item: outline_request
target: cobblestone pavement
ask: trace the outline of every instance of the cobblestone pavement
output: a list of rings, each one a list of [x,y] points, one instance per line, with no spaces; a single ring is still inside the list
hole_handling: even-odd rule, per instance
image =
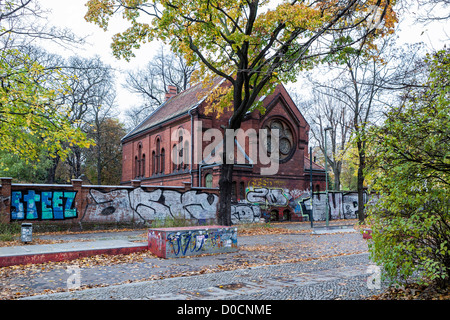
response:
[[[304,230],[300,233],[256,235],[238,237],[239,252],[172,259],[160,259],[148,253],[138,254],[119,262],[109,263],[108,258],[100,264],[82,261],[74,261],[37,265],[0,268],[0,278],[2,285],[0,291],[0,298],[15,299],[26,297],[33,299],[122,299],[299,299],[360,299],[378,293],[367,288],[367,270],[370,263],[367,253],[367,243],[358,232],[339,233],[318,235],[303,231],[310,228],[305,224],[287,224],[282,226],[294,230]],[[73,268],[79,268],[81,289],[68,292],[68,284]],[[139,231],[114,235],[121,237],[126,236],[138,239]],[[37,297],[37,295],[61,291],[61,295]],[[101,239],[112,235],[106,233]]]
[[[371,276],[369,266],[368,254],[356,254],[320,260],[253,267],[223,272],[132,283],[113,286],[30,297],[24,299],[62,300],[67,299],[86,300],[122,300],[126,299],[141,300],[178,300],[291,300],[330,300],[334,299],[351,300],[359,300],[381,292],[383,285],[378,289],[371,289],[367,282],[367,278]]]

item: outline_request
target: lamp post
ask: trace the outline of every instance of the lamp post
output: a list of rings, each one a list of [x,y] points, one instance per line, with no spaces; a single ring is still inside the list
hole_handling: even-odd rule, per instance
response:
[[[310,159],[310,201],[311,205],[310,218],[311,228],[313,228],[313,207],[313,188],[312,169],[312,147],[310,147],[309,157]]]
[[[325,163],[326,181],[326,223],[326,227],[330,226],[329,225],[329,206],[328,187],[328,181],[327,158],[327,132],[328,130],[332,130],[332,127],[327,127],[324,129],[325,135],[324,133],[325,145]]]

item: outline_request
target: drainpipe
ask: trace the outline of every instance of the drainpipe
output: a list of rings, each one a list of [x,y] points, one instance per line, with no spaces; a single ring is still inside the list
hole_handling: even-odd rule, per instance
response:
[[[193,121],[193,116],[191,113],[191,111],[197,107],[197,105],[188,110],[188,113],[191,119],[191,156],[190,167],[191,185],[192,188],[193,184],[193,169],[192,171],[193,165],[193,159],[194,141],[194,134],[193,125],[194,119]]]

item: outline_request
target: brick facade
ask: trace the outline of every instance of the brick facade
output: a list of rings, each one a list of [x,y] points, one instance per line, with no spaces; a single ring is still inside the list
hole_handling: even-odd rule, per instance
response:
[[[166,102],[122,140],[123,148],[122,184],[129,185],[133,179],[139,179],[143,185],[181,186],[188,184],[194,187],[208,187],[217,188],[221,166],[190,164],[197,139],[195,126],[192,131],[194,121],[201,121],[202,133],[211,128],[224,128],[231,112],[226,110],[219,118],[214,114],[207,114],[205,102],[199,99],[199,91],[204,89],[200,86],[195,86],[179,94],[168,95]],[[238,202],[244,200],[249,187],[283,188],[289,190],[301,190],[305,191],[310,189],[310,176],[308,148],[309,125],[289,95],[284,86],[279,84],[272,94],[264,98],[263,103],[266,111],[263,115],[257,110],[247,114],[240,127],[245,131],[251,128],[256,130],[274,127],[285,133],[283,148],[280,153],[279,171],[274,175],[261,176],[261,168],[265,166],[258,161],[252,165],[247,163],[235,166],[233,177],[233,199]],[[314,191],[325,191],[325,174],[324,169],[313,162],[313,181]],[[175,145],[183,145],[183,151],[175,153],[187,161],[179,165],[174,165],[172,151]],[[185,138],[186,145],[171,140],[181,128],[192,136]],[[250,146],[246,143],[241,149],[248,155]],[[202,141],[202,153],[211,142]],[[193,143],[189,144],[190,139]]]

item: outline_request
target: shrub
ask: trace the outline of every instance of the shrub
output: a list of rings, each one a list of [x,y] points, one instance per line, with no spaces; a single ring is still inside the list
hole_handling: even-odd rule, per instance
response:
[[[424,67],[429,79],[418,88],[411,91],[404,105],[392,109],[383,125],[375,130],[373,135],[376,171],[372,172],[375,190],[380,196],[378,202],[368,208],[368,222],[373,229],[372,240],[369,245],[372,259],[383,266],[388,276],[400,282],[416,273],[425,280],[432,280],[443,286],[450,283],[450,93],[450,50],[443,50],[425,58]]]

